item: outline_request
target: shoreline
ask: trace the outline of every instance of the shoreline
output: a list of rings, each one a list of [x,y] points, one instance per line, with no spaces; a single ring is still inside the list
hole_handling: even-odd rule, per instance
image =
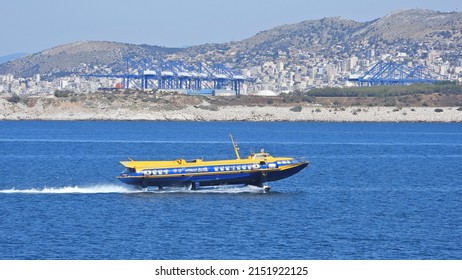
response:
[[[214,121],[239,122],[368,122],[381,122],[394,123],[401,122],[462,123],[462,107],[391,107],[377,106],[373,107],[361,106],[331,107],[316,105],[298,105],[294,104],[282,106],[266,105],[231,105],[217,106],[208,104],[194,105],[178,105],[174,106],[155,103],[144,103],[132,104],[127,102],[118,104],[74,102],[52,98],[26,102],[12,103],[0,98],[0,119],[5,121],[22,120],[92,121],[195,121],[210,122]]]

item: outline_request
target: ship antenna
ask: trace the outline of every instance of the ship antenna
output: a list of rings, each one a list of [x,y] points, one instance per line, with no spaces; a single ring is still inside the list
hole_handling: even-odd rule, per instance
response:
[[[232,134],[230,133],[229,135],[232,142],[235,153],[238,160],[240,160],[241,159],[239,153],[239,149],[237,145],[238,144],[235,144]]]

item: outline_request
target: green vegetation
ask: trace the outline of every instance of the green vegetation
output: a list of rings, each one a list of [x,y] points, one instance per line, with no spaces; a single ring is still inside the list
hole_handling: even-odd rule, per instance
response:
[[[302,111],[302,107],[300,106],[296,106],[292,108],[291,107],[290,111],[297,112],[301,112]]]
[[[289,94],[291,96],[308,97],[391,97],[421,94],[429,94],[436,93],[453,95],[462,94],[462,85],[452,82],[438,82],[434,84],[416,84],[404,86],[382,86],[362,87],[340,88],[331,88],[329,87],[316,89],[312,89],[306,92],[296,91]]]
[[[298,90],[295,91],[288,94],[281,94],[284,103],[292,103],[296,102],[297,103],[301,102],[314,103],[316,102],[316,97],[312,95],[308,92],[305,92]]]
[[[69,90],[55,90],[54,92],[54,96],[57,97],[69,97],[73,92]]]
[[[6,101],[13,103],[17,103],[22,99],[18,96],[20,95],[14,94],[10,97],[6,99],[8,100]]]

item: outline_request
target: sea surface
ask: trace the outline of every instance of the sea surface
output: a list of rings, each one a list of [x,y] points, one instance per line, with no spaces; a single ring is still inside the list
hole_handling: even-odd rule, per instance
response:
[[[462,259],[462,124],[384,123],[257,123],[235,122],[128,122],[2,121],[0,128],[0,259],[317,259]],[[275,156],[304,157],[311,162],[308,168],[290,178],[270,183],[271,190],[268,194],[252,186],[211,187],[196,191],[181,189],[138,191],[114,178],[124,169],[118,162],[129,158],[142,160],[186,158],[225,159],[235,157],[228,135],[231,131],[243,156],[263,148]]]

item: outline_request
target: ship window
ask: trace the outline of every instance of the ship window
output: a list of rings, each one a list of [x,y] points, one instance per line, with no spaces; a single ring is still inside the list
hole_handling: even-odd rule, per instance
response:
[[[257,153],[259,154],[255,154],[253,157],[253,158],[258,159],[265,159],[270,155],[267,153]]]
[[[122,174],[134,173],[135,171],[135,169],[131,168],[127,168],[123,170]]]

